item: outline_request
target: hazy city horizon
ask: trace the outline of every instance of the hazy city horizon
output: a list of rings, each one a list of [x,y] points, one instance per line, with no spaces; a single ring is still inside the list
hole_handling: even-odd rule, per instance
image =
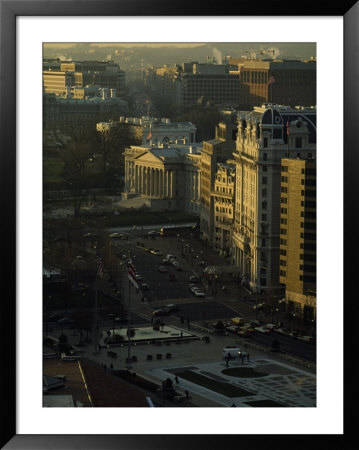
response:
[[[316,245],[317,68],[316,43],[47,43],[43,47],[43,407],[316,407]]]

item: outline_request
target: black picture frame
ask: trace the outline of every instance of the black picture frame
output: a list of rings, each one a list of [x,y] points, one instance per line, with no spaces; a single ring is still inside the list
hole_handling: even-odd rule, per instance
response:
[[[16,183],[16,17],[27,16],[220,16],[343,16],[344,20],[344,154],[344,170],[345,188],[344,207],[346,211],[345,233],[351,236],[350,244],[344,241],[344,253],[349,256],[356,246],[355,213],[356,196],[352,193],[359,165],[357,148],[359,124],[358,112],[359,88],[358,78],[359,6],[356,1],[344,1],[333,3],[324,3],[305,0],[299,2],[277,1],[238,2],[230,1],[225,4],[192,2],[185,0],[175,3],[163,0],[90,0],[84,2],[76,0],[0,0],[0,81],[0,141],[1,229],[2,233],[1,246],[2,265],[1,278],[3,287],[1,341],[2,382],[1,389],[1,404],[3,411],[1,426],[1,446],[6,449],[137,449],[179,449],[231,447],[246,445],[283,448],[289,444],[297,448],[305,446],[315,447],[325,439],[332,448],[347,448],[354,426],[355,414],[346,416],[344,435],[286,435],[283,429],[283,435],[237,435],[233,433],[226,435],[109,435],[16,435],[16,356],[15,352],[16,332],[16,230],[17,226]],[[355,312],[353,302],[346,305],[345,313],[346,329],[351,330],[355,325]],[[353,270],[347,270],[344,275],[345,295],[350,292],[355,274]],[[347,346],[344,354],[347,358],[347,369],[353,359],[349,354],[356,351],[356,346]],[[345,406],[349,410],[351,402],[348,398],[350,394],[346,389]],[[346,336],[350,341],[350,330]]]

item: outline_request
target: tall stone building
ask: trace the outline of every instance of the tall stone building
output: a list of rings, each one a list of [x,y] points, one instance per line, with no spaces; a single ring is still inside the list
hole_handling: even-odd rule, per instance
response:
[[[242,281],[254,291],[281,290],[279,279],[281,184],[281,162],[283,158],[314,158],[316,153],[316,108],[291,108],[286,106],[272,105],[265,105],[261,107],[255,107],[253,111],[240,113],[238,123],[238,132],[235,151],[236,177],[235,209],[233,238],[234,264],[240,268]]]
[[[233,152],[235,148],[237,129],[236,115],[231,114],[216,127],[216,134],[214,139],[208,141],[204,141],[201,156],[201,182],[200,191],[201,195],[200,202],[200,226],[202,239],[206,241],[208,245],[213,246],[214,232],[214,203],[215,197],[211,194],[215,193],[214,188],[216,178],[218,163],[225,163],[229,160],[233,159]]]
[[[316,302],[316,162],[312,159],[290,159],[286,158],[282,160],[281,191],[280,258],[280,281],[285,287],[285,296],[288,307],[288,312],[303,318],[308,321],[315,320]]]
[[[213,248],[219,252],[221,256],[230,257],[232,254],[232,235],[234,211],[235,177],[235,165],[228,163],[218,163],[212,196],[214,203],[214,231]]]

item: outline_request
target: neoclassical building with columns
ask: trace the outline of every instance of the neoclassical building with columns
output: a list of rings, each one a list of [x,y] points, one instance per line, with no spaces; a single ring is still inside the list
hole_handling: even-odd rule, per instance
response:
[[[131,146],[124,151],[125,163],[125,190],[123,198],[129,198],[139,196],[146,200],[146,204],[156,209],[173,210],[183,210],[189,213],[199,215],[200,183],[200,145],[184,145],[180,144],[155,146],[149,145],[143,146]]]

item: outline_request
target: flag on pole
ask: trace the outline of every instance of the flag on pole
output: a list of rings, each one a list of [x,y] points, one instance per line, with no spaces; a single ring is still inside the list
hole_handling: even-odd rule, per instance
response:
[[[275,83],[275,79],[274,76],[271,76],[269,79],[267,84],[269,85]]]
[[[104,266],[103,261],[98,252],[97,255],[96,259],[97,267],[97,276],[101,278],[103,277],[104,273]]]
[[[136,279],[136,272],[134,266],[131,264],[129,264],[128,269],[128,278],[129,280],[136,289],[139,287]]]
[[[150,129],[149,133],[147,135],[147,141],[149,141],[152,137],[152,129]]]
[[[286,133],[288,137],[290,133],[290,128],[289,121],[287,121],[286,126]]]

